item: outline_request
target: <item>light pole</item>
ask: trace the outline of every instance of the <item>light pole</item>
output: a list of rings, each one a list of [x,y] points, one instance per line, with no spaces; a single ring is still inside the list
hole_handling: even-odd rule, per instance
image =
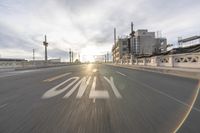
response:
[[[46,35],[45,36],[45,42],[44,40],[43,44],[45,47],[45,61],[47,62],[48,59],[47,54],[47,47],[48,45]]]

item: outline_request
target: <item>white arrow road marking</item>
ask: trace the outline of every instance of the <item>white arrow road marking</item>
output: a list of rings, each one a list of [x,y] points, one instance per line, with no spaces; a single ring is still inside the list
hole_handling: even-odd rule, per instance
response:
[[[59,84],[46,92],[45,93],[42,97],[43,99],[44,97],[44,99],[53,97],[62,93],[65,91],[79,80],[79,77],[73,77],[71,78],[70,78],[67,80]],[[73,82],[72,82],[68,85],[62,89],[57,90],[57,88],[58,88],[66,83],[70,81],[71,80],[73,80]]]
[[[70,91],[62,98],[67,98],[71,96],[72,94],[78,87],[80,85],[78,93],[76,97],[79,98],[81,98],[85,91],[88,85],[91,78],[90,76],[86,82],[86,77],[83,77]]]
[[[112,89],[114,93],[117,98],[122,98],[122,97],[115,85],[113,79],[113,77],[110,77],[110,81],[107,77],[104,76],[104,79],[110,84]]]
[[[62,74],[51,78],[49,78],[45,80],[42,81],[44,82],[50,82],[58,79],[68,75],[72,73],[64,73],[66,74]]]
[[[109,96],[108,91],[104,90],[95,90],[96,84],[96,75],[93,80],[93,82],[91,90],[89,96],[89,98],[92,98],[97,99],[95,98],[100,99],[105,99],[109,98]]]

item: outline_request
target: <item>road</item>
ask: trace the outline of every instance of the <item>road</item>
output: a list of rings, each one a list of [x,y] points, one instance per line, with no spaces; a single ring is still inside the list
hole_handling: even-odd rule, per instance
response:
[[[14,72],[0,73],[0,133],[148,133],[169,133],[173,132],[184,133],[200,133],[200,108],[199,81],[197,80],[149,72],[135,70],[100,64],[86,64],[84,65],[78,65],[54,68]]]

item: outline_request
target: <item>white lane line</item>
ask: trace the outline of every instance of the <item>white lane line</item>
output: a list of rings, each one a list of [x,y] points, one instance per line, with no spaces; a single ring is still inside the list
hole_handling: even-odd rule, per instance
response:
[[[188,117],[191,111],[194,107],[194,105],[198,96],[199,92],[199,90],[200,88],[198,88],[195,94],[192,102],[185,116],[186,117],[183,117],[182,121],[180,121],[179,125],[177,127],[173,132],[174,133],[176,133],[181,127]]]
[[[93,80],[93,82],[92,86],[91,91],[94,91],[96,86],[96,75]]]
[[[4,105],[0,105],[0,109],[1,109],[7,106],[7,104],[2,104]]]
[[[45,80],[42,81],[44,82],[50,82],[58,79],[68,75],[72,73],[64,73],[66,74],[62,74],[51,78],[49,78]]]
[[[93,102],[94,104],[96,100],[96,99],[94,97]]]
[[[128,76],[118,71],[115,72],[123,76]]]
[[[171,96],[168,94],[164,92],[160,91],[159,90],[154,88],[149,85],[139,81],[133,80],[136,82],[148,88],[149,88],[155,92],[162,95],[167,97],[185,106],[190,108],[192,106],[188,104],[172,96]],[[200,109],[199,109],[195,107],[193,107],[193,109],[199,112],[200,112]],[[200,91],[197,91],[197,95],[199,92]]]

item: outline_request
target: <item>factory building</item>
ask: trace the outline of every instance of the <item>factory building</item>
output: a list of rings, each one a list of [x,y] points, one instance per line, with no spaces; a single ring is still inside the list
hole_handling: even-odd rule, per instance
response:
[[[134,30],[133,32],[133,22],[131,25],[131,33],[129,36],[121,37],[119,37],[116,41],[116,29],[114,29],[114,44],[112,48],[113,60],[113,62],[118,63],[129,63],[132,56],[133,57],[149,55],[158,54],[166,51],[167,47],[167,39],[165,38],[159,37],[155,37],[155,32],[150,32],[146,29],[140,29],[135,32]]]

